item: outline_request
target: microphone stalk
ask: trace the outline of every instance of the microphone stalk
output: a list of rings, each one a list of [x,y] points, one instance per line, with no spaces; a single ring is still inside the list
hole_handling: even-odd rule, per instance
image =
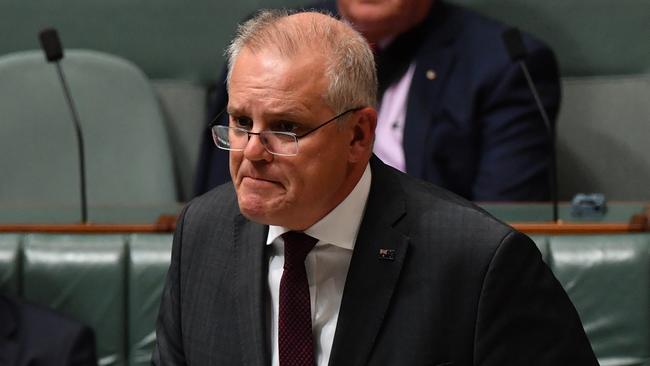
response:
[[[48,62],[54,62],[64,93],[73,121],[77,139],[79,161],[81,208],[81,222],[84,224],[88,222],[87,207],[87,198],[84,142],[81,127],[80,119],[61,66],[60,61],[63,57],[63,50],[55,29],[46,29],[40,32],[39,37]]]
[[[55,62],[56,68],[62,84],[65,96],[73,119],[78,145],[80,179],[81,209],[81,215],[82,223],[87,223],[87,194],[86,183],[85,160],[85,153],[83,135],[81,129],[80,120],[65,78],[63,71],[59,62]]]
[[[553,220],[556,224],[559,220],[558,205],[558,197],[557,190],[558,186],[557,177],[556,142],[555,129],[549,118],[543,105],[537,89],[531,77],[526,63],[521,59],[519,63],[526,79],[538,109],[547,128],[549,134],[551,146],[551,158],[550,181],[550,196],[552,203],[552,210]]]
[[[556,137],[554,125],[552,124],[542,103],[537,89],[534,83],[524,59],[528,53],[524,45],[519,30],[515,28],[510,28],[503,32],[502,36],[505,47],[512,61],[517,62],[520,66],[524,75],[528,85],[547,130],[551,144],[550,149],[551,158],[550,165],[550,196],[552,203],[552,208],[553,222],[557,223],[559,221],[558,206],[558,193],[557,171],[556,148]]]

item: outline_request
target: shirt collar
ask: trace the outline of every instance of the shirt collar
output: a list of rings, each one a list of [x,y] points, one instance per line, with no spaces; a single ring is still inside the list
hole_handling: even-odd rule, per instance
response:
[[[329,213],[324,217],[303,232],[321,241],[318,245],[322,243],[332,244],[345,249],[353,250],[356,239],[363,215],[370,188],[371,176],[370,164],[368,163],[361,178],[355,187],[345,199]],[[267,245],[271,244],[280,236],[291,229],[279,226],[269,225],[267,240]]]

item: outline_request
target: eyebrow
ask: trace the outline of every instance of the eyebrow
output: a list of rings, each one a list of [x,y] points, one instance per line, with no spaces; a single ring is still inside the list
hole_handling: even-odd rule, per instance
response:
[[[288,109],[276,111],[265,111],[264,114],[271,120],[286,120],[284,119],[301,121],[305,119],[305,115],[308,111],[298,108],[288,108]],[[241,108],[234,107],[232,108],[226,108],[226,112],[230,115],[238,116],[243,115],[249,115]]]

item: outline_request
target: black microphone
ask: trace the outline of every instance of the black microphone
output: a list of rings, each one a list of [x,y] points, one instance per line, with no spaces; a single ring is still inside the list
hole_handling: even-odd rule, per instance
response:
[[[555,131],[554,126],[551,124],[546,111],[542,103],[537,89],[531,77],[525,61],[527,54],[527,50],[523,42],[520,31],[516,28],[509,28],[502,33],[502,38],[505,47],[510,57],[513,62],[518,62],[523,72],[530,90],[533,96],[538,109],[546,126],[551,143],[551,172],[550,179],[551,197],[553,208],[553,221],[558,223],[558,200],[557,193],[558,189],[557,176],[556,150]]]
[[[86,179],[85,166],[84,142],[79,117],[76,109],[59,61],[63,58],[63,49],[56,30],[52,28],[41,30],[39,34],[40,43],[48,62],[54,62],[62,85],[63,89],[73,120],[77,138],[79,159],[81,206],[82,223],[87,223]]]
[[[57,62],[63,58],[63,50],[56,30],[51,28],[42,30],[39,34],[40,41],[43,51],[45,52],[46,58],[48,62]]]

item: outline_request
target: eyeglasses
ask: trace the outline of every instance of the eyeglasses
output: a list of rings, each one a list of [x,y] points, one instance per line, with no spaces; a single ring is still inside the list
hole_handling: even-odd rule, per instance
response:
[[[302,138],[310,134],[326,125],[351,112],[355,112],[365,107],[356,107],[345,111],[322,123],[318,126],[300,135],[291,132],[275,131],[268,131],[252,132],[244,128],[219,125],[216,123],[225,110],[223,111],[211,122],[210,127],[214,143],[220,149],[231,151],[243,151],[252,135],[258,136],[266,151],[274,155],[285,156],[295,156],[298,152],[298,139]]]

